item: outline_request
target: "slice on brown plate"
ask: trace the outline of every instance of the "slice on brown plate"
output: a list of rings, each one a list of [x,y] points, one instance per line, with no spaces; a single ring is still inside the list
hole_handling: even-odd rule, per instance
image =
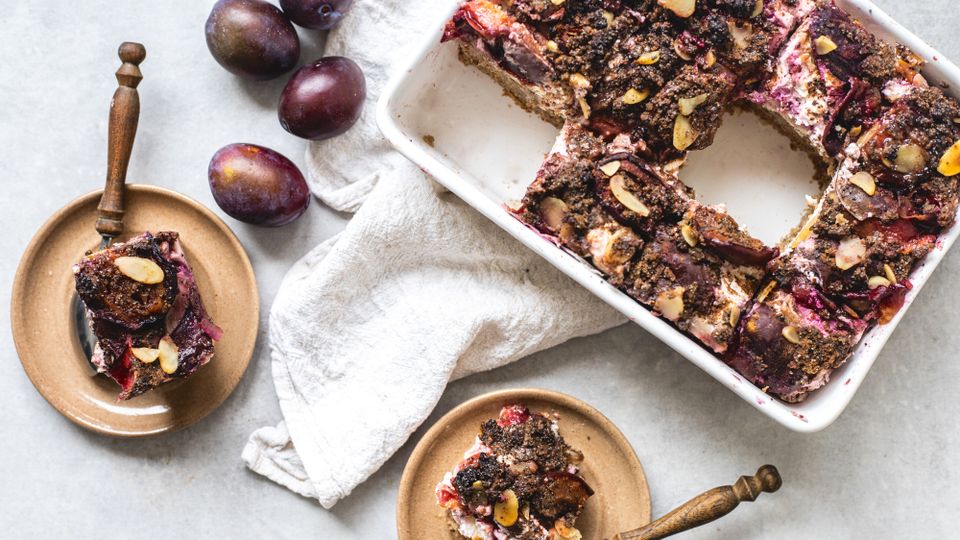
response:
[[[481,395],[454,408],[435,423],[419,441],[405,467],[398,492],[397,520],[399,540],[450,540],[464,537],[456,520],[464,524],[463,532],[470,538],[533,539],[594,538],[609,538],[622,531],[631,529],[650,521],[650,499],[643,469],[631,445],[611,421],[590,406],[570,396],[541,389],[512,389]]]
[[[205,309],[191,269],[185,258],[177,232],[160,232],[155,235],[145,233],[130,240],[87,255],[73,267],[77,292],[88,312],[88,318],[97,341],[91,362],[99,373],[104,373],[120,385],[119,399],[126,400],[144,393],[170,381],[190,376],[213,358],[214,342],[222,338],[222,330],[212,322]]]
[[[437,503],[448,510],[455,529],[466,538],[488,540],[551,540],[561,538],[578,540],[583,537],[574,525],[588,499],[594,492],[578,473],[583,454],[569,446],[560,435],[557,415],[532,412],[522,403],[504,406],[497,419],[489,419],[481,425],[479,434],[460,462],[436,486]]]

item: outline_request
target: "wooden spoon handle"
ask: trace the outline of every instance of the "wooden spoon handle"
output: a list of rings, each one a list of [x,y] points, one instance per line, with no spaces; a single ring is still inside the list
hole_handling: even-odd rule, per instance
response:
[[[782,480],[776,468],[771,465],[765,465],[759,469],[754,477],[742,476],[734,485],[715,488],[700,495],[682,505],[656,521],[642,528],[616,535],[613,540],[652,540],[664,538],[711,522],[729,513],[743,501],[754,501],[762,492],[773,493],[781,487]]]
[[[139,121],[140,103],[137,88],[143,77],[138,65],[145,59],[146,51],[141,43],[125,42],[120,47],[118,53],[123,63],[115,74],[119,84],[111,102],[108,133],[108,158],[106,183],[98,208],[98,217],[95,229],[104,237],[116,237],[124,231],[122,221],[124,213],[123,197],[127,170]]]

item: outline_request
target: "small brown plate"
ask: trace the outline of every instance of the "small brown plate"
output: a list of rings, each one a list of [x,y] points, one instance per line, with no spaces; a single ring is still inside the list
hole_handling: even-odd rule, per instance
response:
[[[513,403],[525,403],[533,412],[558,413],[560,433],[570,446],[583,452],[585,459],[581,467],[581,475],[596,492],[586,504],[577,526],[585,539],[611,538],[614,534],[644,525],[651,520],[651,502],[643,468],[633,448],[616,426],[598,411],[580,400],[564,394],[540,389],[516,389],[495,392],[474,398],[453,409],[432,426],[416,446],[403,472],[398,494],[397,523],[399,540],[450,540],[462,537],[453,531],[444,509],[438,506],[434,492],[437,483],[459,462],[478,434],[482,422],[497,417],[502,406]]]
[[[222,220],[198,202],[167,189],[144,185],[127,185],[125,195],[124,233],[119,242],[146,231],[179,231],[186,256],[194,272],[204,304],[214,322],[224,330],[223,340],[217,342],[214,359],[187,380],[173,382],[128,401],[118,401],[119,386],[104,376],[94,376],[81,348],[71,306],[75,286],[71,266],[101,242],[94,228],[101,191],[84,195],[57,212],[41,227],[26,249],[15,276],[11,309],[12,330],[17,350],[26,374],[46,400],[72,422],[99,433],[127,437],[153,435],[186,427],[212,412],[230,395],[243,375],[253,353],[259,322],[259,297],[252,267],[241,244]]]

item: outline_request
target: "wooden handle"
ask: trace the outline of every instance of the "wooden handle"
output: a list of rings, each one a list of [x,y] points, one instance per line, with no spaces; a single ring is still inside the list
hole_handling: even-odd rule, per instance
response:
[[[139,121],[140,103],[137,88],[143,77],[138,65],[145,59],[146,51],[141,43],[125,42],[119,48],[118,55],[123,63],[115,74],[119,85],[111,102],[108,132],[108,158],[106,183],[98,208],[97,230],[102,236],[115,237],[123,233],[124,197],[124,188],[127,170]]]
[[[613,540],[652,540],[664,538],[711,522],[729,513],[743,501],[754,501],[762,492],[773,493],[781,487],[782,480],[776,468],[771,465],[763,465],[753,477],[741,476],[734,485],[715,488],[700,495],[682,505],[656,521],[636,530],[618,534]]]

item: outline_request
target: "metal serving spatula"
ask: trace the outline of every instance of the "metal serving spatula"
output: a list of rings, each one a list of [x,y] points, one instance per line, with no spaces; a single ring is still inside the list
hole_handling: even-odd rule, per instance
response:
[[[123,204],[126,175],[139,121],[140,103],[137,88],[143,77],[138,65],[145,59],[146,51],[141,43],[125,42],[120,45],[118,53],[122,63],[116,74],[119,85],[111,101],[108,131],[108,161],[105,187],[97,211],[96,229],[101,235],[99,250],[107,248],[123,231],[124,208]],[[90,328],[85,307],[75,293],[73,299],[73,310],[80,342],[88,360],[92,358],[96,339]]]

